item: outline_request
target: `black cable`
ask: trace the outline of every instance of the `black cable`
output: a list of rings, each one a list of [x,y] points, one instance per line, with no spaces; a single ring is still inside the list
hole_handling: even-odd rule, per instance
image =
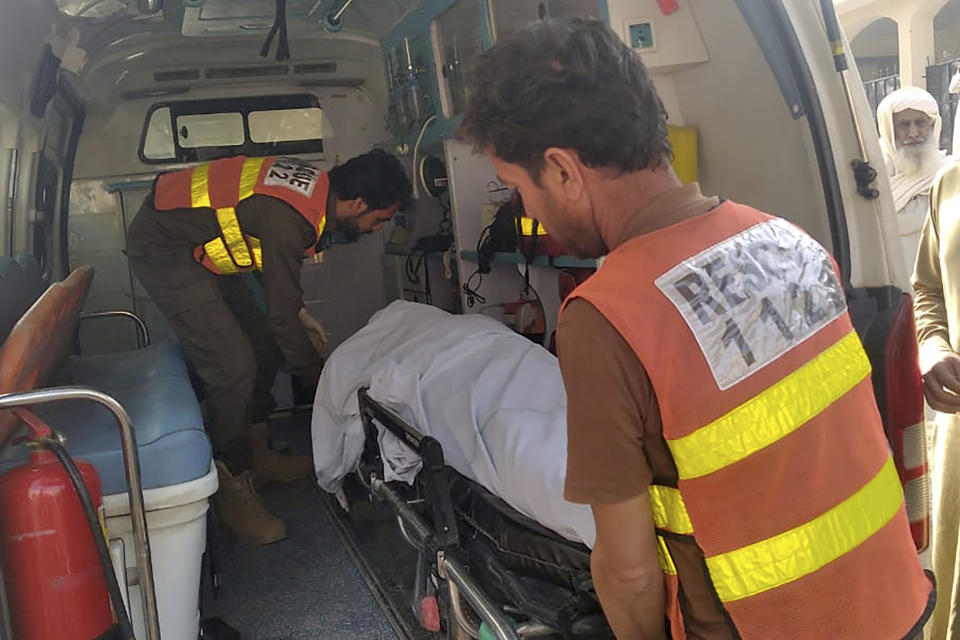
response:
[[[544,340],[547,340],[545,309],[540,295],[534,286],[530,284],[529,277],[529,265],[523,276],[524,281],[522,294],[526,296],[532,293],[539,308],[540,318],[544,328]],[[533,302],[533,300],[525,300],[525,302]]]
[[[273,40],[277,33],[279,28],[276,17],[275,16],[275,20],[260,51],[260,56],[265,58],[269,55],[269,51],[272,44]]]
[[[485,304],[487,299],[477,291],[482,284],[482,274],[479,269],[473,272],[462,286],[463,291],[465,295],[468,308],[472,308],[476,303]],[[475,277],[478,278],[477,285],[474,287],[472,283]]]
[[[532,292],[537,302],[540,309],[541,315],[545,321],[545,311],[543,303],[541,297],[536,288],[529,284],[528,280],[525,285],[527,292]]]
[[[290,53],[288,39],[287,17],[286,0],[277,0],[277,20],[279,24],[279,39],[276,57],[276,61],[284,61],[290,59]]]
[[[483,280],[483,274],[490,272],[495,248],[492,241],[492,232],[494,224],[492,223],[482,229],[478,239],[476,248],[477,258],[477,267],[462,286],[462,290],[466,298],[467,307],[472,309],[477,303],[485,304],[487,299],[478,292]],[[476,286],[472,285],[476,278]]]
[[[425,236],[420,238],[409,252],[405,264],[405,270],[407,278],[411,284],[420,284],[420,278],[419,273],[422,267],[424,272],[425,284],[425,292],[427,303],[431,303],[432,297],[430,289],[428,266],[429,253],[441,250],[446,251],[453,242],[451,211],[448,195],[446,203],[440,193],[436,198],[441,207],[441,218],[438,224],[438,230],[436,236]]]
[[[405,265],[406,277],[411,284],[420,284],[419,272],[421,267],[425,265],[426,252],[413,249],[408,253]]]
[[[281,61],[289,59],[290,55],[288,42],[286,12],[286,0],[276,0],[276,6],[275,19],[270,31],[261,49],[260,54],[261,57],[267,57],[274,38],[279,35],[278,46],[276,56],[276,60]]]
[[[482,230],[478,238],[476,249],[477,257],[477,271],[481,274],[485,274],[490,272],[496,249],[493,240],[493,231],[494,223],[492,223]]]
[[[424,254],[422,261],[424,273],[424,285],[426,300],[426,304],[432,305],[432,295],[429,270],[429,262],[426,258],[428,257]]]
[[[110,597],[124,640],[135,640],[132,624],[123,601],[121,590],[114,572],[106,541],[103,535],[99,518],[79,470],[61,443],[53,439],[47,439],[42,442],[58,459],[64,467],[78,495],[92,535],[94,539],[98,555],[106,580]]]
[[[423,267],[426,274],[426,261],[431,254],[446,253],[453,244],[453,234],[437,234],[435,235],[423,236],[418,239],[408,253],[405,265],[406,276],[411,283],[420,284],[419,275],[420,268]]]
[[[443,199],[443,194],[437,197],[438,202],[442,208],[440,222],[438,226],[438,235],[452,235],[452,227],[451,210],[449,193],[447,191],[447,200],[445,203]]]

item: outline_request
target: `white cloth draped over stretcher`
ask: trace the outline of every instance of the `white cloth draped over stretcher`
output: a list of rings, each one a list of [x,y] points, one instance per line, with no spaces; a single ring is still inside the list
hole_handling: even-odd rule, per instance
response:
[[[328,359],[317,390],[312,421],[314,459],[318,481],[329,492],[337,491],[344,476],[356,468],[361,454],[364,436],[358,410],[357,389],[369,385],[369,396],[389,407],[425,434],[431,435],[442,444],[447,464],[492,492],[520,512],[566,538],[592,547],[596,533],[590,508],[563,500],[566,460],[566,398],[556,357],[493,319],[480,315],[455,316],[430,306],[398,301],[373,316],[368,325],[339,346]],[[387,464],[386,479],[411,482],[419,469],[419,459],[389,434],[381,431],[380,444]]]

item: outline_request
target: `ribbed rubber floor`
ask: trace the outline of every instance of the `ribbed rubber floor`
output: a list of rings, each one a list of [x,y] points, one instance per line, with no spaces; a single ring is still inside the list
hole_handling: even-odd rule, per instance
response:
[[[223,582],[217,599],[208,601],[204,617],[218,617],[240,632],[244,640],[368,639],[375,640],[397,638],[393,626],[344,545],[341,532],[335,523],[322,496],[311,480],[302,480],[289,485],[271,487],[261,491],[261,498],[269,510],[287,522],[289,539],[264,547],[241,545],[224,534],[216,535],[215,560],[222,573]],[[275,439],[288,444],[293,451],[303,452],[308,443],[308,430],[301,420],[271,425]]]

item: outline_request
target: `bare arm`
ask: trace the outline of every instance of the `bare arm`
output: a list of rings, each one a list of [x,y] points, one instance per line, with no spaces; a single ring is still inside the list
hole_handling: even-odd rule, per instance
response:
[[[618,640],[657,640],[666,638],[664,578],[657,559],[657,543],[648,494],[646,490],[634,498],[614,505],[591,504],[597,528],[597,537],[591,558],[591,570],[595,587],[605,613]]]
[[[567,394],[568,451],[565,496],[570,501],[591,505],[598,533],[591,558],[592,575],[602,606],[618,638],[627,640],[665,637],[664,578],[658,563],[657,546],[648,491],[653,475],[644,444],[649,415],[658,410],[652,385],[637,356],[616,330],[588,301],[574,300],[565,311],[558,324],[558,352]]]

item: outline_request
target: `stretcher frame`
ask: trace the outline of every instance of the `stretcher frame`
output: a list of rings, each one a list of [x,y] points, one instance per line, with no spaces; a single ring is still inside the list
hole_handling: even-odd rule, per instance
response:
[[[365,387],[358,390],[358,404],[365,435],[363,459],[370,464],[360,464],[358,476],[370,496],[386,503],[396,518],[400,533],[404,540],[418,552],[420,558],[414,596],[415,609],[426,592],[424,577],[430,568],[440,579],[440,588],[447,590],[449,613],[448,624],[456,624],[460,633],[448,637],[480,637],[480,625],[475,620],[479,618],[498,640],[513,640],[546,636],[563,637],[568,635],[551,625],[535,621],[514,624],[506,615],[522,611],[499,606],[471,572],[471,556],[465,546],[451,492],[450,469],[446,467],[442,446],[436,439],[419,431],[394,412],[371,398]],[[422,460],[422,468],[417,479],[417,485],[423,497],[416,505],[407,501],[383,479],[383,464],[379,449],[377,424],[386,429]],[[506,590],[519,600],[523,598],[524,586],[508,584]],[[464,602],[474,615],[468,616]]]

